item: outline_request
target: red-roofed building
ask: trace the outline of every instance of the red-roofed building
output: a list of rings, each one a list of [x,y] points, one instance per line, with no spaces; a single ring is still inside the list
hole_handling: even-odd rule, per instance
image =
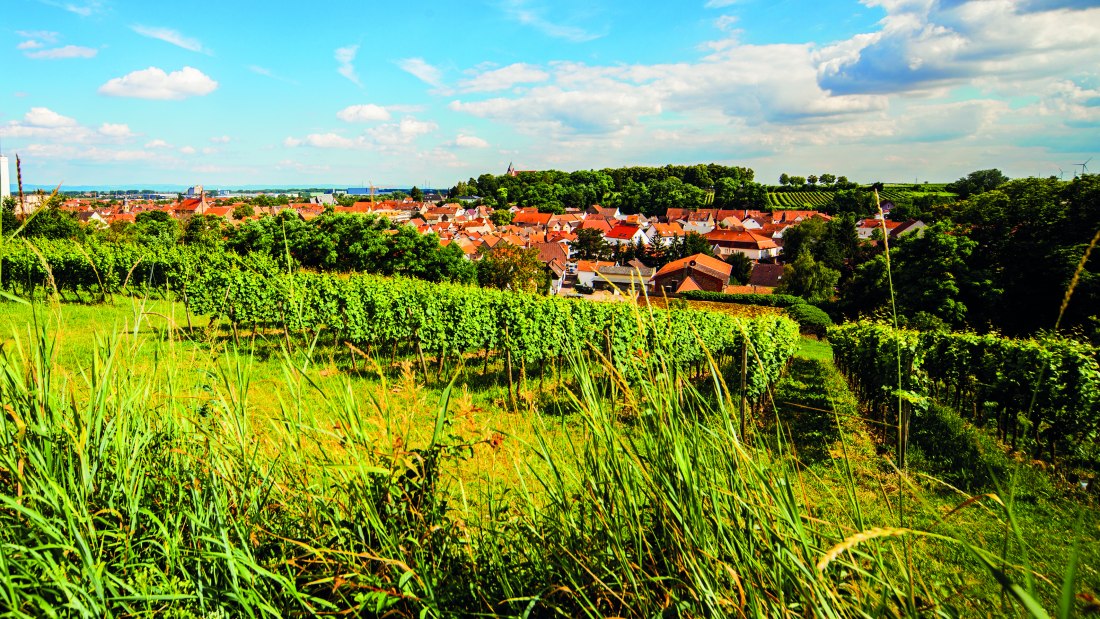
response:
[[[639,226],[622,223],[617,225],[604,234],[604,238],[607,243],[611,245],[633,245],[639,243],[644,245],[648,245],[650,240]]]
[[[515,214],[512,221],[512,225],[528,228],[531,227],[545,227],[550,221],[553,216],[553,213],[524,212],[520,212]]]
[[[724,230],[716,229],[705,235],[706,239],[718,256],[724,258],[735,253],[741,253],[754,260],[776,257],[779,253],[780,249],[773,239],[745,230]]]
[[[674,295],[691,290],[698,290],[720,292],[728,285],[733,267],[719,259],[702,254],[697,254],[667,264],[656,273],[650,281],[654,294]]]

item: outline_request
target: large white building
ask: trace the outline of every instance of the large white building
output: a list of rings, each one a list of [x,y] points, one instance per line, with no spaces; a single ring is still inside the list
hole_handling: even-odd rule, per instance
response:
[[[8,198],[11,194],[10,189],[10,181],[9,162],[7,157],[0,155],[0,199]]]

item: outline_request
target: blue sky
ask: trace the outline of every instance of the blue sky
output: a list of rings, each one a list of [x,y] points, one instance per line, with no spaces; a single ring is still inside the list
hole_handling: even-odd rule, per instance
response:
[[[22,156],[27,182],[48,184],[207,184],[442,186],[485,172],[502,173],[510,161],[521,169],[572,169],[712,161],[753,167],[759,179],[773,183],[779,174],[838,173],[857,180],[952,180],[972,170],[997,166],[1011,176],[1056,175],[1093,155],[1100,141],[1100,0],[823,0],[703,0],[668,2],[509,0],[415,3],[346,1],[250,3],[196,0],[183,4],[113,0],[6,0],[0,34],[0,134],[4,154]]]

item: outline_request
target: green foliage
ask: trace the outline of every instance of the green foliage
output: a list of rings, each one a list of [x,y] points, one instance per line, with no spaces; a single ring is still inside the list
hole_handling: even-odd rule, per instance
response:
[[[502,242],[492,249],[483,252],[477,266],[478,283],[483,287],[539,294],[548,293],[550,286],[550,279],[545,267],[539,258],[539,250],[535,248],[518,248]]]
[[[947,191],[957,194],[960,199],[965,199],[971,196],[994,190],[1010,180],[999,169],[988,169],[975,171],[946,186]]]
[[[282,274],[233,268],[229,269],[201,269],[184,283],[189,307],[194,314],[228,317],[234,324],[246,327],[284,326],[292,331],[332,329],[342,341],[349,341],[363,349],[412,341],[424,350],[450,354],[494,350],[530,364],[556,360],[577,347],[590,345],[604,353],[625,376],[636,377],[655,361],[646,352],[659,343],[670,348],[663,361],[679,366],[706,362],[707,355],[739,354],[746,333],[764,361],[749,370],[749,395],[759,397],[797,345],[797,324],[784,318],[762,317],[747,322],[718,312],[663,312],[655,310],[655,322],[644,321],[637,307],[623,303],[599,303],[401,279],[386,279],[362,274],[344,278],[308,273]]]
[[[810,252],[802,252],[795,258],[794,262],[785,266],[782,280],[775,292],[779,294],[788,294],[801,297],[812,303],[827,301],[835,295],[836,286],[840,278],[839,271],[831,269],[815,260]]]
[[[514,213],[510,210],[506,208],[500,208],[493,211],[490,215],[490,219],[493,224],[499,227],[502,227],[511,224],[514,218]]]
[[[892,395],[901,380],[901,389],[949,403],[977,426],[993,425],[1002,440],[1035,456],[1053,460],[1060,455],[1080,465],[1100,469],[1100,463],[1090,458],[1100,437],[1096,430],[1100,422],[1100,369],[1095,348],[1072,340],[1050,337],[1026,340],[968,333],[896,331],[883,324],[866,322],[846,324],[828,331],[838,365],[855,385],[861,400],[896,414],[896,401]],[[899,378],[896,353],[902,350],[902,374]]]
[[[593,228],[583,228],[576,231],[576,238],[570,242],[570,249],[576,253],[576,258],[584,260],[595,260],[607,257],[610,253],[610,249],[601,232]]]
[[[736,252],[729,256],[726,262],[732,266],[730,281],[739,285],[743,285],[747,284],[751,276],[754,264],[751,258],[746,255],[739,252]]]
[[[251,204],[243,203],[234,207],[232,214],[233,218],[240,220],[250,218],[255,216],[255,209]]]
[[[794,305],[807,303],[805,299],[796,296],[784,294],[732,294],[704,291],[689,291],[679,295],[684,298],[693,300],[761,306],[786,308]]]
[[[829,327],[833,325],[833,321],[824,311],[817,307],[806,303],[801,303],[790,306],[786,309],[788,316],[799,324],[803,333],[808,333],[816,335],[820,337],[824,337]]]

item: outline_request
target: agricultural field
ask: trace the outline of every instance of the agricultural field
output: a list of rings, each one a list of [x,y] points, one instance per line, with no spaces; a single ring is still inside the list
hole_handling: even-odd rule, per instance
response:
[[[783,209],[818,209],[828,206],[832,201],[834,192],[822,191],[797,191],[793,192],[768,192],[768,202],[770,206]]]
[[[740,358],[719,355],[703,366],[688,365],[678,379],[648,369],[633,377],[604,354],[571,356],[561,368],[529,363],[526,371],[508,372],[508,356],[468,351],[439,371],[412,348],[363,356],[305,331],[215,321],[175,300],[114,296],[106,303],[5,303],[0,321],[0,386],[10,413],[1,424],[0,481],[5,606],[26,617],[78,606],[90,614],[257,615],[352,613],[389,616],[490,614],[516,616],[533,611],[592,616],[650,614],[672,606],[690,614],[773,614],[781,607],[840,616],[925,613],[1016,616],[1026,604],[1054,610],[1063,603],[1062,580],[1071,563],[1078,570],[1070,603],[1084,610],[1100,587],[1100,523],[1093,499],[1029,463],[1017,461],[996,487],[973,486],[930,461],[932,440],[922,435],[912,448],[914,468],[900,476],[875,426],[832,363],[829,343],[803,338],[773,357],[760,339],[755,364],[783,363],[765,398],[741,407],[736,387]],[[653,350],[657,368],[684,357]],[[998,577],[1020,584],[1006,596]],[[979,456],[1003,464],[998,452]]]

